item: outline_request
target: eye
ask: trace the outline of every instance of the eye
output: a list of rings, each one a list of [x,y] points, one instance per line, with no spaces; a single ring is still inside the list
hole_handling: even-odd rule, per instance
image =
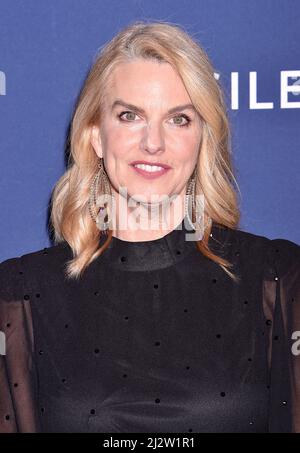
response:
[[[189,126],[191,121],[189,117],[188,116],[184,114],[180,114],[173,117],[172,119],[175,119],[175,123],[174,124],[178,125],[180,127]],[[182,122],[182,119],[184,119],[184,122]],[[180,119],[179,120],[179,121],[176,120]]]
[[[186,127],[190,125],[191,121],[191,119],[185,114],[181,114],[173,117],[172,119],[176,119],[174,124],[179,126],[180,127]],[[118,117],[121,121],[128,122],[134,122],[134,120],[137,115],[137,114],[131,111],[124,111],[119,114],[118,113]]]
[[[124,111],[119,114],[118,113],[118,118],[122,121],[127,121],[131,122],[133,121],[135,116],[137,116],[134,112],[130,111]],[[123,115],[127,116],[127,119],[124,120],[123,117]]]

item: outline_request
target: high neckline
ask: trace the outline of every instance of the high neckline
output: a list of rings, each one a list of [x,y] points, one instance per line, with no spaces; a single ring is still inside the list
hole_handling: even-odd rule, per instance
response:
[[[123,240],[113,236],[109,245],[100,258],[104,260],[107,265],[126,271],[147,271],[165,268],[171,266],[184,259],[196,246],[194,240],[188,240],[188,235],[192,234],[194,230],[190,225],[185,216],[182,221],[171,231],[159,238],[145,241],[131,241]],[[104,242],[104,239],[101,239],[101,246]],[[215,228],[213,223],[212,233]]]

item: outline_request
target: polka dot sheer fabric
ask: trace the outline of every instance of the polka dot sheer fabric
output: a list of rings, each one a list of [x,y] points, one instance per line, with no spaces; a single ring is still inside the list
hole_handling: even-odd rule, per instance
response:
[[[139,432],[148,433],[239,432],[300,432],[300,345],[296,342],[300,337],[300,246],[285,239],[272,240],[243,231],[224,228],[214,223],[209,245],[215,252],[235,264],[233,270],[241,279],[237,284],[216,264],[199,253],[194,242],[186,239],[187,230],[183,221],[181,227],[156,240],[133,243],[114,238],[108,249],[88,267],[82,279],[76,282],[65,280],[64,267],[72,252],[66,243],[3,261],[0,265],[0,329],[5,337],[5,354],[0,355],[0,432]]]

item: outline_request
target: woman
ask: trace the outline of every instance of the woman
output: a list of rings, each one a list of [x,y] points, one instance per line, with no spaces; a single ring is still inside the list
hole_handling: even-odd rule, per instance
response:
[[[69,167],[54,189],[51,216],[55,238],[53,247],[5,260],[0,267],[1,328],[6,348],[0,371],[1,405],[0,431],[7,432],[294,432],[300,431],[299,362],[298,336],[300,328],[300,247],[291,241],[280,239],[273,240],[238,229],[239,213],[230,153],[229,126],[221,88],[214,77],[213,67],[203,49],[177,25],[136,22],[123,30],[100,51],[85,82],[72,122]]]

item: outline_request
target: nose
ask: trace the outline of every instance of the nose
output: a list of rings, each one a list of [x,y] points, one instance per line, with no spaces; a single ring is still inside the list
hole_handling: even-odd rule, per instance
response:
[[[149,153],[154,154],[163,151],[165,147],[163,132],[161,124],[158,122],[153,122],[147,125],[144,132],[141,142],[141,149]]]

